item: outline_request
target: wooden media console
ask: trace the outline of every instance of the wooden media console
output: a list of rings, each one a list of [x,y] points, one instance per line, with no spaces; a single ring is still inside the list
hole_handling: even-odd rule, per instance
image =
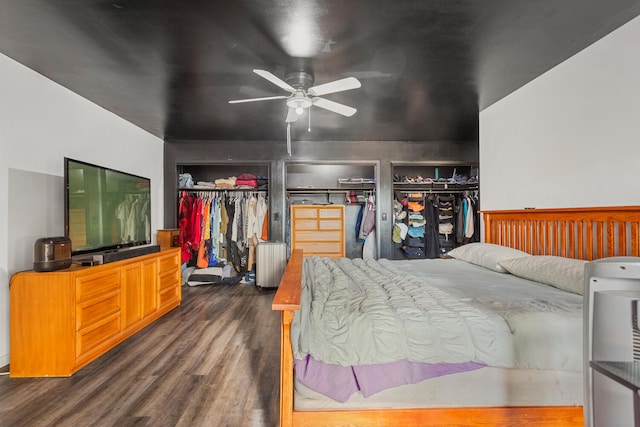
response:
[[[74,265],[67,269],[53,272],[24,271],[13,275],[10,285],[10,377],[69,376],[179,305],[181,301],[180,249],[175,247],[155,253],[97,266],[86,267]]]

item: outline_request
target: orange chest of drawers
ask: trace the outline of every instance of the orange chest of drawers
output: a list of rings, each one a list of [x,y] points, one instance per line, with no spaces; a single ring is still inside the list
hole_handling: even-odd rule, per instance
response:
[[[302,249],[305,256],[315,255],[324,256],[335,259],[345,256],[344,206],[338,205],[333,206],[317,205],[292,205],[291,210],[291,239],[292,251],[296,249]]]
[[[156,253],[94,267],[83,267],[73,266],[66,270],[44,273],[32,271],[20,272],[12,277],[10,287],[10,377],[69,376],[138,331],[179,305],[181,300],[180,256],[179,248],[173,248]]]

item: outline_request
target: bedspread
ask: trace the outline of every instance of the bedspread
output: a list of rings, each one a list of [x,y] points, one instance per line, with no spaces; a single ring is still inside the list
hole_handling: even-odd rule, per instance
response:
[[[430,363],[445,363],[476,362],[492,366],[543,369],[581,370],[581,336],[568,339],[558,336],[556,346],[568,343],[571,348],[548,358],[540,357],[540,350],[530,355],[520,347],[528,345],[532,347],[549,340],[537,325],[556,327],[572,335],[581,332],[581,317],[578,300],[569,299],[568,316],[553,309],[548,309],[538,300],[533,291],[527,297],[527,310],[507,310],[509,298],[502,302],[493,298],[485,299],[465,296],[442,275],[435,273],[430,277],[428,269],[416,274],[397,268],[394,261],[383,260],[341,259],[333,261],[326,258],[312,257],[304,260],[302,296],[300,311],[295,313],[291,330],[294,358],[303,359],[310,354],[318,361],[344,366],[386,363],[402,360]],[[508,275],[490,272],[482,281],[506,281]],[[468,277],[485,274],[480,267],[472,266]],[[525,289],[527,280],[509,277],[508,280],[520,280]],[[477,295],[483,295],[482,287],[475,290]],[[543,347],[542,352],[552,351],[553,347]],[[452,263],[457,260],[438,260]]]
[[[505,321],[494,313],[467,304],[421,278],[409,275],[403,276],[383,267],[377,260],[345,259],[333,260],[317,257],[305,258],[301,306],[298,318],[300,328],[292,324],[294,355],[298,360],[309,354],[323,362],[345,366],[392,362],[400,360],[434,363],[474,361],[494,366],[507,367],[511,365],[512,355],[511,334]]]

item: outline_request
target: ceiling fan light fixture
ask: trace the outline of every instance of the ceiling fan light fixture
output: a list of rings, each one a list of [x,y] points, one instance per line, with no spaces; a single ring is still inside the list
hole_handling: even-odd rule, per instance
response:
[[[312,101],[302,93],[297,93],[288,99],[286,103],[289,108],[293,108],[298,115],[303,114],[304,110],[312,106]]]

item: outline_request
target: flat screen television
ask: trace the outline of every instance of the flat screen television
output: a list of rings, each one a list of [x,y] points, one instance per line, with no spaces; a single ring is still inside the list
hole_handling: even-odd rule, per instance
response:
[[[65,204],[65,236],[71,240],[72,256],[117,250],[151,243],[151,224],[150,179],[135,175],[64,157]]]

